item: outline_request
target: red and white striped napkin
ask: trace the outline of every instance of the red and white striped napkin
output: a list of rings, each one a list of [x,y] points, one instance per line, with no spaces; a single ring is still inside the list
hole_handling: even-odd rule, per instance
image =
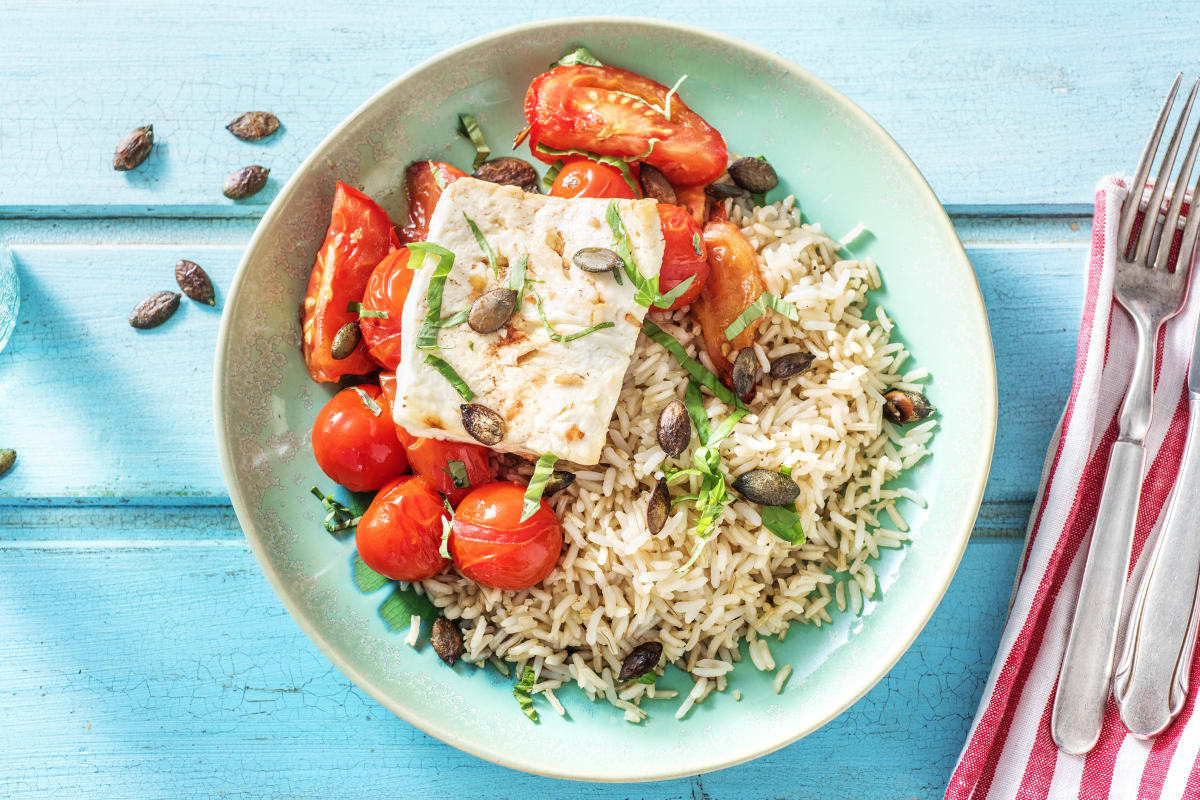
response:
[[[1049,730],[1056,681],[1068,634],[1110,450],[1117,435],[1119,406],[1132,371],[1135,342],[1134,326],[1113,301],[1117,225],[1126,189],[1123,180],[1111,175],[1097,185],[1091,250],[1086,273],[1086,289],[1072,388],[1061,421],[1051,441],[1031,517],[1008,620],[975,720],[946,791],[947,800],[1062,798],[1097,800],[1104,798],[1200,798],[1200,714],[1195,704],[1200,676],[1200,647],[1191,668],[1191,693],[1177,721],[1154,741],[1138,741],[1124,729],[1110,696],[1099,744],[1086,757],[1059,753]],[[1188,419],[1186,376],[1200,291],[1192,292],[1183,311],[1160,332],[1153,419],[1146,441],[1147,459],[1134,543],[1127,608],[1151,551],[1159,520],[1177,475]]]

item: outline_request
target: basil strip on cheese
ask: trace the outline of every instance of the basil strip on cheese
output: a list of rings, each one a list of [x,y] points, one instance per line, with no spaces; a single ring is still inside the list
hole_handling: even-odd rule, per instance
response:
[[[428,365],[432,367],[448,380],[461,397],[469,403],[475,398],[475,394],[448,362],[441,358],[432,354],[427,354],[424,361]]]
[[[516,302],[514,308],[514,313],[522,311],[523,301],[527,286],[526,276],[528,261],[528,254],[523,254],[510,268],[507,283],[508,288],[518,293]]]
[[[467,223],[478,245],[485,255],[487,259],[493,275],[499,277],[497,258],[494,251],[484,237],[476,223],[464,212],[463,216]]]
[[[607,321],[595,324],[569,335],[563,335],[558,333],[549,321],[544,309],[542,301],[536,290],[533,290],[537,311],[550,339],[559,343],[567,343],[581,338],[599,330],[615,327],[615,322]]]
[[[609,204],[606,211],[606,219],[614,239],[613,249],[622,260],[625,272],[636,289],[634,300],[643,307],[650,307],[659,296],[657,275],[649,280],[640,273],[632,254],[632,246],[620,216],[617,201],[613,200]]]
[[[769,307],[794,322],[799,320],[798,310],[793,304],[777,297],[769,291],[765,291],[746,308],[725,330],[726,339],[731,340],[746,329],[753,322],[762,316]]]
[[[416,347],[420,349],[438,349],[437,340],[442,314],[442,300],[446,281],[455,261],[454,253],[446,248],[427,242],[416,242],[406,245],[413,255],[410,259],[410,267],[418,269],[427,254],[433,254],[440,259],[430,279],[426,295],[427,311],[417,336]]]
[[[547,482],[552,474],[559,457],[548,451],[540,457],[536,463],[533,475],[531,477],[526,490],[520,522],[525,522],[536,513],[540,506]]]

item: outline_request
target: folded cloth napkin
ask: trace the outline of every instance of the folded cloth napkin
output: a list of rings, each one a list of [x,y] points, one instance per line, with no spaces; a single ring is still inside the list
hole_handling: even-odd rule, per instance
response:
[[[973,724],[946,791],[947,800],[1030,798],[1200,798],[1200,714],[1195,704],[1200,676],[1200,647],[1191,668],[1190,696],[1175,723],[1154,741],[1139,741],[1126,731],[1110,696],[1099,743],[1086,757],[1060,754],[1051,738],[1050,723],[1055,686],[1068,634],[1111,447],[1117,436],[1119,407],[1132,371],[1135,345],[1134,325],[1113,299],[1118,218],[1127,191],[1121,178],[1111,175],[1097,185],[1092,238],[1074,378],[1064,413],[1051,440],[1030,519],[1006,627]],[[1153,420],[1146,441],[1147,459],[1133,546],[1130,582],[1125,593],[1127,610],[1152,549],[1158,524],[1178,471],[1188,419],[1186,376],[1200,291],[1193,291],[1184,310],[1160,331]]]

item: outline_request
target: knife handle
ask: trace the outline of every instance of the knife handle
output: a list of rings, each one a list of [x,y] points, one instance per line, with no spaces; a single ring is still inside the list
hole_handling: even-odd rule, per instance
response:
[[[1197,438],[1200,427],[1200,402],[1192,395],[1187,443],[1164,523],[1132,606],[1123,652],[1114,681],[1114,693],[1123,724],[1137,737],[1154,737],[1167,728],[1181,709],[1187,694],[1191,658],[1197,631],[1196,599],[1200,567],[1200,449]]]
[[[1112,449],[1066,650],[1064,655],[1052,711],[1051,732],[1056,745],[1067,754],[1081,754],[1090,751],[1098,740],[1109,693],[1116,639],[1139,499],[1145,450],[1141,443],[1118,440]]]

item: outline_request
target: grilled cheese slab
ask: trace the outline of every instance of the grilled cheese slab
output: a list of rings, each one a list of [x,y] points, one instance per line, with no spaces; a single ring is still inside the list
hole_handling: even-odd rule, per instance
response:
[[[445,317],[466,309],[485,292],[508,285],[510,269],[527,255],[526,292],[522,306],[496,333],[478,334],[465,323],[439,330],[437,350],[417,348],[417,336],[429,308],[427,293],[439,258],[430,254],[416,272],[402,315],[402,362],[398,369],[394,420],[414,436],[474,443],[463,426],[459,409],[464,400],[445,376],[425,360],[430,354],[445,361],[475,395],[473,401],[498,413],[506,422],[505,437],[492,449],[535,457],[547,452],[583,466],[597,463],[647,309],[635,301],[636,288],[626,275],[619,285],[613,273],[588,273],[571,262],[576,251],[588,247],[614,248],[614,237],[605,215],[612,200],[592,198],[567,199],[527,193],[517,188],[463,177],[447,186],[430,221],[428,241],[454,252],[455,260],[444,286],[441,315]],[[615,200],[638,270],[649,280],[660,272],[664,246],[655,200]],[[553,333],[564,338],[601,323],[613,324],[571,341],[555,341],[538,311],[538,298]],[[496,256],[499,274],[495,275],[467,220],[473,221]]]

